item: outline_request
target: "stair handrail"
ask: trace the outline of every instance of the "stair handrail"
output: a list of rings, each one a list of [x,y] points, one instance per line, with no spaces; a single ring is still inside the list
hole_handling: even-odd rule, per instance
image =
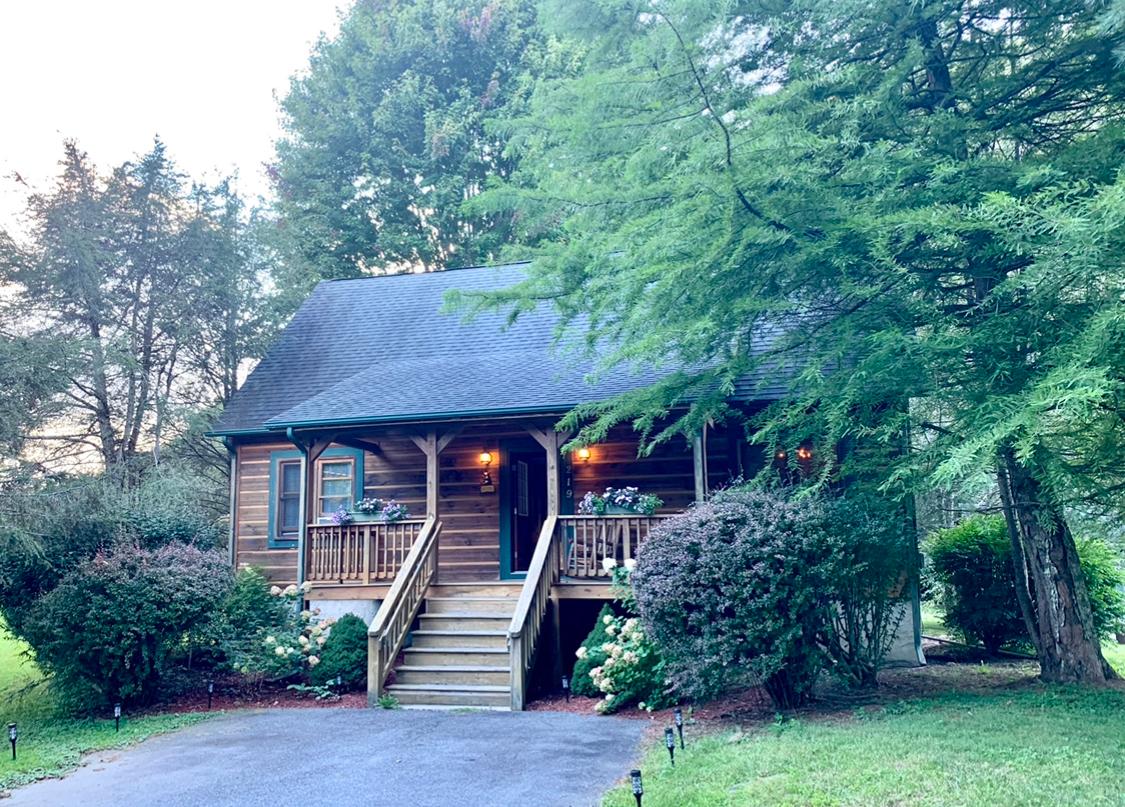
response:
[[[552,586],[557,583],[559,574],[558,545],[556,538],[557,515],[550,515],[543,524],[508,631],[508,645],[510,656],[511,678],[511,710],[523,711],[527,690],[527,675],[530,670]]]
[[[442,524],[432,517],[428,517],[397,574],[368,631],[368,700],[374,704],[385,692],[385,682],[437,571],[437,546]]]

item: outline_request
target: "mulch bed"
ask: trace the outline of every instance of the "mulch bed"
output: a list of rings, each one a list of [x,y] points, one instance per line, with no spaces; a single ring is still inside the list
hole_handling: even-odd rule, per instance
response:
[[[314,694],[290,690],[283,684],[266,683],[259,685],[249,683],[239,678],[215,680],[215,691],[212,697],[210,711],[276,708],[367,708],[367,697],[365,691],[343,693],[335,697],[317,700]],[[195,713],[208,711],[207,693],[204,686],[163,703],[144,713],[150,714],[179,713]]]

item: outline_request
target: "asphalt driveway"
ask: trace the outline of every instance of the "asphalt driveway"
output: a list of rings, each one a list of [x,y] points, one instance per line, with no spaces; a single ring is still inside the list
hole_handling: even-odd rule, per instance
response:
[[[42,781],[14,791],[3,807],[48,806],[117,807],[139,805],[231,807],[349,805],[411,807],[505,807],[512,805],[555,806],[597,805],[600,794],[628,772],[638,752],[644,721],[543,712],[508,713],[405,710],[293,709],[242,713],[219,717],[174,733],[155,737],[131,749],[98,753],[82,768],[63,779]]]

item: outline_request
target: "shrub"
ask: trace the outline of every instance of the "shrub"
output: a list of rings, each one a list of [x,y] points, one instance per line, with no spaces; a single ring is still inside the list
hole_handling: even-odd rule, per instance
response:
[[[593,669],[602,666],[607,656],[602,647],[609,639],[606,628],[615,616],[612,607],[607,603],[602,608],[590,633],[579,648],[571,677],[571,690],[574,695],[590,697],[600,697],[602,693],[592,680],[590,673]]]
[[[778,493],[732,488],[717,494],[712,500],[659,524],[641,547],[632,581],[641,615],[666,660],[669,677],[680,692],[697,697],[715,696],[734,686],[760,682],[779,708],[792,708],[807,702],[825,658],[817,643],[832,596],[830,576],[833,564],[826,562],[823,508],[816,499],[791,500]]]
[[[824,511],[828,558],[832,566],[830,577],[834,605],[830,607],[822,642],[832,662],[832,672],[849,686],[875,686],[878,672],[893,643],[904,614],[903,595],[908,573],[916,564],[916,553],[904,511],[870,495],[826,501]]]
[[[32,646],[39,664],[53,677],[54,685],[69,706],[89,709],[103,707],[117,700],[142,704],[155,700],[161,677],[190,654],[192,634],[202,628],[213,616],[231,589],[233,580],[229,567],[222,553],[183,546],[166,546],[155,550],[125,549],[81,563],[66,575],[54,589],[31,605],[22,626],[22,634]]]
[[[1125,631],[1125,595],[1123,591],[1125,576],[1119,567],[1120,559],[1113,547],[1103,540],[1095,538],[1085,538],[1075,542],[1091,603],[1095,627],[1103,641],[1112,638],[1118,633]]]
[[[1030,642],[1017,599],[1011,545],[1003,516],[973,516],[951,528],[935,532],[925,545],[942,588],[940,599],[945,611],[944,623],[948,629],[970,643],[979,642],[993,655],[1006,645],[1026,645]],[[1118,588],[1122,579],[1113,550],[1102,540],[1087,538],[1076,540],[1076,546],[1090,597],[1095,626],[1102,638],[1108,638],[1120,626],[1125,625],[1125,601]]]
[[[309,670],[309,678],[312,684],[322,686],[326,685],[339,677],[342,688],[349,689],[357,689],[366,684],[368,653],[368,636],[366,623],[360,617],[350,614],[345,614],[333,625],[319,656],[319,663]]]
[[[1011,547],[1004,518],[1000,516],[979,516],[966,519],[954,527],[936,531],[927,543],[926,549],[942,589],[940,598],[944,611],[944,624],[953,633],[969,643],[980,643],[993,655],[1005,644],[1027,640],[1026,628],[1016,599]]]

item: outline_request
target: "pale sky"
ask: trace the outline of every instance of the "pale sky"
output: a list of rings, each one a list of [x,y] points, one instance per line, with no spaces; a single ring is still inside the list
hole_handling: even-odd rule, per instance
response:
[[[12,178],[16,171],[35,189],[44,188],[57,170],[64,138],[74,138],[100,168],[108,169],[149,148],[158,133],[180,168],[193,176],[210,179],[237,169],[241,192],[252,199],[268,189],[261,164],[271,158],[279,117],[275,94],[283,94],[291,75],[306,68],[308,53],[322,31],[335,32],[339,8],[347,8],[350,0],[195,0],[185,3],[144,0],[0,0],[0,229],[15,226],[27,189]]]

